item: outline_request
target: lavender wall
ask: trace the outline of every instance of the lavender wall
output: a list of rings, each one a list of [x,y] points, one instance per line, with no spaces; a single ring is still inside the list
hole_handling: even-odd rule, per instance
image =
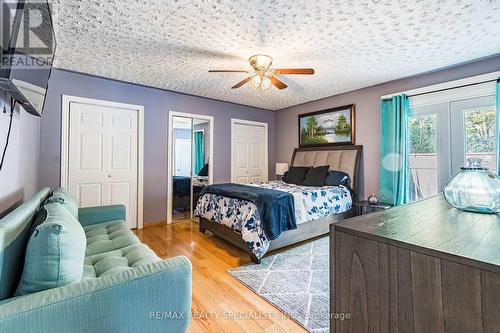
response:
[[[379,113],[379,105],[381,96],[393,93],[426,86],[500,70],[500,55],[487,59],[426,74],[402,79],[330,97],[320,100],[280,110],[276,115],[276,141],[277,145],[276,162],[288,162],[294,148],[298,146],[298,115],[306,113],[354,103],[356,104],[356,143],[364,146],[364,156],[361,171],[361,184],[362,196],[372,193],[378,193],[379,185],[380,120]]]
[[[44,114],[41,121],[40,171],[40,186],[58,187],[60,183],[60,155],[61,105],[62,95],[68,95],[141,105],[145,107],[144,190],[144,222],[163,221],[166,217],[167,191],[167,145],[166,141],[168,110],[214,116],[214,182],[230,182],[230,166],[231,162],[230,143],[230,123],[233,118],[265,122],[269,124],[269,173],[271,178],[274,173],[275,159],[275,113],[270,111],[162,90],[56,69],[52,72]]]

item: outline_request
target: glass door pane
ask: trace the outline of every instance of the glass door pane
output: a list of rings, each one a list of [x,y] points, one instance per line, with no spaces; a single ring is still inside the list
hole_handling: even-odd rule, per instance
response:
[[[409,120],[409,148],[410,154],[409,158],[410,168],[410,197],[411,201],[421,200],[437,194],[442,191],[450,176],[450,167],[449,158],[450,154],[449,141],[449,103],[437,103],[416,107],[411,109],[411,116]]]
[[[496,124],[495,95],[457,101],[451,103],[451,112],[452,130],[451,135],[452,159],[452,170],[454,174],[467,164],[467,159],[474,158],[481,160],[482,166],[486,167],[493,171],[496,171],[496,142],[495,138]]]
[[[465,139],[465,156],[466,160],[473,158],[480,159],[482,162],[482,166],[486,167],[496,173],[496,142],[495,138],[496,124],[496,111],[494,106],[479,109],[464,111]]]
[[[423,115],[410,117],[409,124],[410,152],[409,160],[410,164],[410,189],[411,201],[420,200],[438,193],[438,174],[439,170],[438,165],[438,147],[437,134],[438,128],[437,113]]]

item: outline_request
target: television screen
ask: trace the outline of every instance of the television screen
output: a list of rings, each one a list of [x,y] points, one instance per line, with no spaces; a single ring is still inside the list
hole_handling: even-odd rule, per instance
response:
[[[55,49],[55,39],[49,4],[46,0],[0,0],[1,8],[2,57],[0,64],[0,87],[10,93],[22,106],[26,111],[36,115],[42,115]]]

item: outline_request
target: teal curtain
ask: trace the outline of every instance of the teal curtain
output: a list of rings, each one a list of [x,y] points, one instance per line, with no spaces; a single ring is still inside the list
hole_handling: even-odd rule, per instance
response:
[[[396,206],[409,202],[410,198],[409,183],[410,178],[409,161],[409,143],[408,130],[409,110],[408,97],[403,95],[381,100],[381,137],[380,182],[380,196],[382,201],[390,203]]]
[[[496,158],[497,166],[497,172],[499,176],[500,174],[500,76],[497,80],[496,85],[496,146],[497,154]]]
[[[198,132],[194,132],[195,156],[195,163],[194,167],[195,175],[199,175],[198,174],[203,167],[205,158],[204,153],[204,133],[201,131],[196,131]]]

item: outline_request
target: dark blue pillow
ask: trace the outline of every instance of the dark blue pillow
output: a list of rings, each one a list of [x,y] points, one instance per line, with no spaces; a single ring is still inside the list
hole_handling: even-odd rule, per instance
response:
[[[352,186],[351,185],[351,181],[350,176],[346,173],[341,171],[331,170],[330,170],[327,175],[326,179],[325,180],[325,186],[338,186],[342,185],[348,187]]]
[[[282,180],[285,182],[290,184],[301,185],[305,178],[308,172],[311,167],[290,167],[288,171],[285,174]]]
[[[304,186],[309,186],[320,187],[325,186],[325,181],[326,177],[328,174],[329,170],[329,166],[319,166],[321,167],[316,167],[309,169],[304,180],[302,184]]]

